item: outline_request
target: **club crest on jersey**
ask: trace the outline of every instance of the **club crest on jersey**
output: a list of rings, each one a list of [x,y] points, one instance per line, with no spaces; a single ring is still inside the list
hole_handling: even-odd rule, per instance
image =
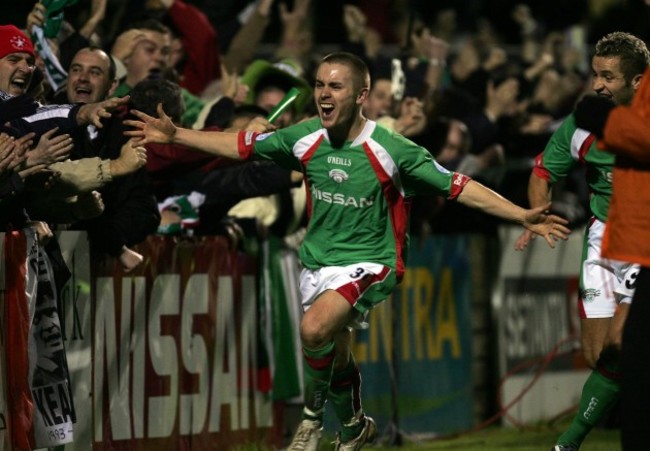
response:
[[[581,297],[584,302],[592,302],[594,301],[596,297],[600,295],[600,290],[588,288],[583,290],[582,289]]]
[[[337,183],[341,183],[349,178],[348,174],[344,171],[340,169],[333,169],[331,170],[330,170],[328,175]]]

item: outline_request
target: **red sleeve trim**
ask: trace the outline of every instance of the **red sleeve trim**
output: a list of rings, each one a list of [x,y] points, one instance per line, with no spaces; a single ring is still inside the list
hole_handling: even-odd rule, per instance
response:
[[[254,145],[255,139],[260,134],[256,132],[246,131],[240,131],[238,134],[238,152],[242,160],[251,160],[254,152]]]
[[[544,167],[542,157],[543,159],[543,152],[535,156],[535,164],[532,171],[536,176],[550,183],[551,179],[550,172]]]
[[[450,193],[448,199],[453,200],[457,198],[472,178],[466,175],[459,173],[453,173],[451,186]]]

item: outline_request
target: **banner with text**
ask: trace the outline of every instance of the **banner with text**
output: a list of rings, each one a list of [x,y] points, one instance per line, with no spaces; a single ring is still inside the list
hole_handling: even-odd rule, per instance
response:
[[[285,360],[268,357],[260,336],[265,333],[258,309],[258,274],[255,258],[231,250],[225,237],[207,237],[178,242],[169,237],[150,237],[135,249],[144,256],[144,263],[132,273],[125,274],[116,259],[90,258],[85,233],[65,232],[57,235],[72,277],[61,293],[62,323],[77,417],[74,442],[65,446],[65,450],[109,449],[114,450],[191,450],[224,449],[251,444],[270,443],[277,434],[273,420],[269,375],[269,363]],[[473,422],[471,324],[471,275],[473,271],[469,249],[470,236],[431,237],[412,244],[405,277],[392,298],[371,312],[370,329],[356,333],[354,351],[363,375],[364,406],[382,428],[396,419],[404,432],[425,434],[453,432],[470,427]],[[282,397],[295,395],[297,391],[282,391]],[[295,347],[295,339],[287,341],[288,348]],[[289,268],[280,271],[285,279]]]
[[[144,256],[144,263],[133,272],[125,274],[116,259],[89,257],[86,233],[64,232],[57,235],[64,259],[73,275],[61,291],[60,304],[62,312],[59,334],[65,342],[77,421],[74,427],[74,442],[64,445],[65,450],[109,449],[114,450],[196,450],[229,449],[237,446],[269,444],[274,437],[271,384],[267,352],[259,326],[256,258],[229,249],[229,242],[223,237],[208,237],[178,242],[169,237],[150,237],[135,249]],[[14,449],[5,435],[12,422],[7,415],[15,403],[6,389],[7,366],[3,358],[0,382],[1,449]],[[3,334],[0,351],[7,353],[5,338],[8,320],[4,311],[0,315]],[[9,278],[24,285],[28,280],[25,272],[10,271]],[[0,280],[3,307],[7,305],[5,273]],[[56,411],[52,394],[46,394],[43,405]],[[22,426],[29,427],[29,417],[14,418]],[[6,264],[5,269],[26,267]],[[4,246],[0,247],[5,262]]]
[[[371,311],[369,317],[370,329],[356,332],[354,354],[360,366],[363,379],[363,408],[376,419],[380,429],[392,423],[407,433],[432,434],[452,432],[471,427],[473,420],[473,383],[471,375],[472,358],[471,339],[471,263],[469,255],[469,236],[433,236],[422,241],[412,240],[404,278],[390,299]]]
[[[169,237],[149,237],[137,250],[146,257],[137,274],[124,275],[116,260],[93,260],[93,286],[95,312],[93,362],[93,415],[95,448],[116,450],[181,449],[203,450],[227,449],[236,444],[265,442],[272,424],[271,393],[259,391],[259,387],[269,387],[268,368],[261,366],[259,357],[265,350],[259,348],[256,267],[254,258],[229,249],[226,238],[208,237],[174,244]]]
[[[5,250],[6,300],[4,310],[6,329],[6,367],[12,369],[5,374],[8,406],[6,413],[10,429],[12,446],[21,449],[36,449],[58,446],[72,441],[75,414],[70,387],[70,381],[58,309],[58,294],[55,282],[55,273],[61,269],[67,275],[65,266],[58,256],[58,247],[47,249],[39,242],[35,231],[28,228],[23,231],[15,231],[6,235]],[[47,253],[56,251],[57,255]]]

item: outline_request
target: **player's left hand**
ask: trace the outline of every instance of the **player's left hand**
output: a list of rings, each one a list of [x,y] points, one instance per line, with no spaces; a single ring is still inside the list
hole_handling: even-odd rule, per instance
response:
[[[567,227],[568,221],[556,215],[548,214],[551,204],[550,204],[527,210],[523,224],[525,228],[543,237],[551,248],[555,248],[555,243],[560,239],[567,240],[571,230]]]

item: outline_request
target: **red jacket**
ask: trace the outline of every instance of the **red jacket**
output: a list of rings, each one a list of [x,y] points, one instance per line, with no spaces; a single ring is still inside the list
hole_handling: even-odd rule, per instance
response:
[[[179,0],[175,0],[169,10],[168,14],[179,33],[186,56],[186,60],[181,77],[180,85],[195,95],[200,95],[209,82],[221,78],[220,65],[220,59],[217,33],[205,14],[193,5],[187,4]]]
[[[214,169],[228,166],[239,163],[238,161],[230,159],[218,157],[205,152],[200,151],[190,147],[178,144],[164,144],[146,143],[147,155],[147,161],[146,168],[150,175],[155,179],[167,179],[182,175],[197,170],[207,173]],[[215,126],[202,129],[202,131],[223,131],[218,127]]]

